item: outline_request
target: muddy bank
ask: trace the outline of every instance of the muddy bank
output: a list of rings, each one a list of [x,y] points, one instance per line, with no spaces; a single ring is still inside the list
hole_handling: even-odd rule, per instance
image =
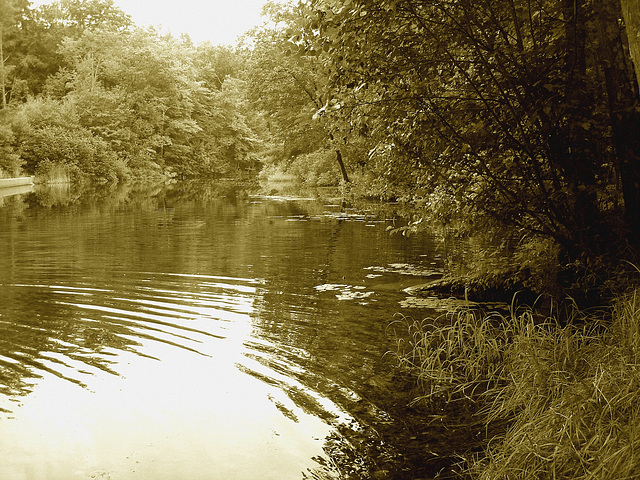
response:
[[[515,299],[520,304],[532,304],[541,296],[527,285],[528,276],[523,272],[504,271],[474,276],[462,276],[446,275],[438,279],[405,290],[416,297],[452,297],[480,303],[493,302],[511,303]]]

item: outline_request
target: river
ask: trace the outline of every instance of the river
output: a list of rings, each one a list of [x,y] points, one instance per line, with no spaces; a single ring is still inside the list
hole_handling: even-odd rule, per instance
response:
[[[139,479],[296,480],[300,479],[417,478],[422,473],[405,465],[394,470],[392,456],[403,457],[402,447],[380,433],[397,420],[383,400],[394,393],[396,371],[389,325],[395,314],[422,315],[422,311],[404,308],[405,287],[421,283],[443,269],[442,241],[427,232],[415,236],[390,235],[387,229],[394,219],[352,209],[332,199],[259,196],[225,182],[216,184],[105,188],[78,193],[69,187],[47,188],[3,198],[0,207],[0,479]]]

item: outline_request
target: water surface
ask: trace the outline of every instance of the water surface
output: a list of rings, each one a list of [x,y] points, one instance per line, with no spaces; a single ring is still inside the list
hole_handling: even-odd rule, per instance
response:
[[[0,211],[0,479],[242,479],[367,478],[373,463],[359,455],[344,433],[391,420],[370,393],[392,387],[393,363],[385,353],[394,346],[386,328],[406,298],[401,289],[421,282],[443,266],[438,243],[432,236],[390,236],[386,229],[392,220],[350,209],[332,200],[260,197],[226,185],[176,186],[134,190],[130,187],[82,194],[71,189],[43,190],[4,198]]]

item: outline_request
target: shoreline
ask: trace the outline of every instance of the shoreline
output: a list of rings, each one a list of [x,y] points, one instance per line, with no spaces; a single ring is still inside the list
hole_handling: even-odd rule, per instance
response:
[[[15,187],[29,185],[33,185],[35,177],[33,176],[26,177],[2,178],[0,178],[0,189],[5,188]]]

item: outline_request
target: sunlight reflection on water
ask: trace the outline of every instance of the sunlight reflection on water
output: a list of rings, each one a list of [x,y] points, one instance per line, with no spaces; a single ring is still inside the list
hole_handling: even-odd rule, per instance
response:
[[[303,386],[249,358],[255,282],[244,279],[219,279],[235,283],[208,282],[197,285],[202,291],[194,305],[194,293],[165,289],[135,289],[130,297],[114,296],[111,290],[59,285],[19,286],[31,289],[47,288],[54,294],[53,303],[76,310],[83,322],[99,323],[105,335],[114,335],[133,348],[95,352],[117,376],[82,362],[82,349],[74,349],[79,356],[78,361],[54,352],[40,352],[33,393],[20,398],[19,409],[10,421],[0,423],[0,478],[89,478],[93,475],[107,474],[117,478],[298,478],[305,458],[309,467],[314,467],[311,457],[322,453],[322,440],[329,431],[328,425],[295,405],[283,391],[282,386],[304,390]],[[336,408],[318,394],[316,400],[328,408]],[[78,389],[74,382],[81,382],[85,389]],[[149,299],[144,295],[152,295],[161,301]],[[240,370],[251,375],[237,375]]]
[[[420,265],[407,275],[386,269],[385,265],[409,265],[424,251],[419,239],[389,238],[383,223],[354,214],[326,214],[327,207],[309,200],[252,202],[233,199],[194,201],[189,198],[128,201],[111,208],[91,202],[86,206],[20,209],[16,215],[0,214],[0,480],[117,479],[301,480],[305,472],[321,469],[323,478],[340,478],[327,452],[329,440],[338,437],[338,426],[358,423],[350,406],[388,420],[361,395],[363,386],[383,369],[382,357],[390,346],[384,330],[402,297],[401,288],[419,282]],[[170,212],[154,204],[174,203]],[[310,218],[310,222],[286,222],[290,218]]]

